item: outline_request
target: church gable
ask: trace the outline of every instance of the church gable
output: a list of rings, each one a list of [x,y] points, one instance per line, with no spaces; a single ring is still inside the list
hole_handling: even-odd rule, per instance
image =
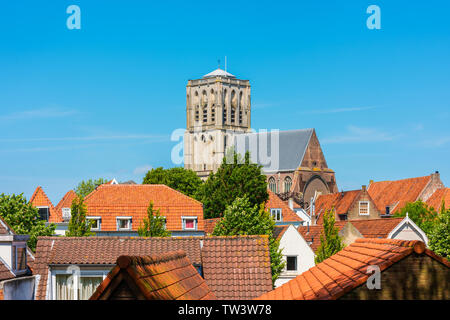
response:
[[[315,131],[313,128],[312,134],[304,154],[303,159],[299,159],[301,162],[301,167],[314,168],[328,168],[325,158],[318,139]]]

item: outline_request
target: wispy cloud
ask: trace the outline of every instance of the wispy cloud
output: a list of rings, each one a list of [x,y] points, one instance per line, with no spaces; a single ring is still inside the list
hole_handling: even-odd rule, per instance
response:
[[[140,175],[145,174],[150,170],[154,168],[150,165],[142,165],[144,166],[140,166],[134,169],[133,174],[136,175]]]
[[[4,115],[0,115],[0,120],[6,121],[19,120],[38,119],[51,118],[55,118],[66,117],[74,115],[78,113],[76,110],[72,110],[57,108],[51,107],[53,108],[45,108],[29,110],[15,112],[8,114]]]
[[[339,113],[352,112],[369,110],[377,108],[378,107],[371,106],[367,106],[369,107],[355,107],[339,108],[331,109],[319,110],[315,110],[303,111],[300,113],[305,114],[330,114]]]
[[[425,147],[440,147],[450,144],[450,136],[446,136],[448,137],[441,137],[436,139],[428,140],[421,144]]]
[[[399,136],[391,134],[391,133],[372,128],[362,128],[354,126],[347,126],[347,134],[322,139],[322,143],[327,144],[349,143],[370,142],[376,142],[389,141],[393,140]]]
[[[0,142],[59,142],[82,141],[94,141],[117,140],[150,140],[148,139],[157,140],[169,140],[170,136],[167,134],[163,135],[159,134],[141,135],[143,134],[126,134],[122,135],[105,135],[95,136],[63,137],[52,137],[30,138],[0,138]]]

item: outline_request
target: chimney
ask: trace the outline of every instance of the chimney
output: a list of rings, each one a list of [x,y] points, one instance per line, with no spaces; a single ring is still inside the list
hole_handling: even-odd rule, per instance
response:
[[[291,196],[288,200],[288,205],[291,210],[294,210],[294,206],[292,197]]]
[[[366,185],[362,185],[362,191],[365,192],[366,192]]]

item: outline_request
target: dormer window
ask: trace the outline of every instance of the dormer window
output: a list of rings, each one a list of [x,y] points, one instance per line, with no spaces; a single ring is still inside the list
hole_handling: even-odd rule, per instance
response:
[[[359,215],[369,215],[369,202],[367,201],[360,201],[359,204]]]
[[[26,247],[25,245],[21,246],[14,245],[13,247],[12,245],[12,266],[14,271],[17,272],[22,272],[26,271],[27,267],[27,260]]]
[[[101,217],[87,217],[87,220],[92,221],[91,230],[92,231],[100,231],[101,229]]]
[[[39,217],[41,220],[48,221],[49,219],[49,208],[48,206],[42,207],[37,207],[38,209]]]
[[[282,209],[280,208],[276,208],[274,209],[270,209],[271,216],[273,217],[276,222],[278,222],[282,221]]]
[[[71,208],[62,208],[62,217],[65,222],[69,221],[71,217]]]
[[[182,217],[182,229],[185,230],[197,230],[197,217]]]
[[[117,230],[120,231],[127,231],[131,230],[132,224],[132,218],[130,217],[117,217],[116,220],[117,226]]]

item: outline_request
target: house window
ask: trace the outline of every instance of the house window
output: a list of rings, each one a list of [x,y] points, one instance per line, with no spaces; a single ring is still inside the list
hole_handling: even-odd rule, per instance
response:
[[[269,179],[269,188],[272,192],[276,193],[277,191],[275,179],[272,177],[270,178]]]
[[[71,208],[62,208],[62,217],[64,221],[69,221],[71,217]]]
[[[286,259],[286,270],[289,271],[297,271],[297,256],[287,256]]]
[[[12,266],[15,272],[24,271],[26,271],[27,267],[27,260],[26,247],[24,246],[18,247],[20,246],[12,246]]]
[[[132,222],[132,218],[130,217],[117,217],[116,219],[117,225],[117,229],[118,231],[131,230]]]
[[[102,230],[101,229],[101,217],[88,217],[86,218],[90,221],[92,221],[91,230],[96,231]]]
[[[292,179],[290,177],[286,177],[284,181],[284,192],[289,192],[291,188],[292,184]]]
[[[278,222],[278,221],[282,221],[282,209],[278,208],[274,209],[270,209],[271,215],[274,219],[274,220]]]
[[[359,204],[359,215],[369,215],[369,202],[367,201],[360,201]]]
[[[38,207],[39,218],[42,220],[47,221],[48,221],[49,217],[49,207]]]
[[[182,217],[182,229],[185,230],[196,230],[197,228],[197,217]]]
[[[93,275],[73,274],[65,274],[56,274],[53,279],[55,283],[54,288],[54,299],[59,300],[88,300],[95,291],[104,278],[104,275],[99,274]]]

